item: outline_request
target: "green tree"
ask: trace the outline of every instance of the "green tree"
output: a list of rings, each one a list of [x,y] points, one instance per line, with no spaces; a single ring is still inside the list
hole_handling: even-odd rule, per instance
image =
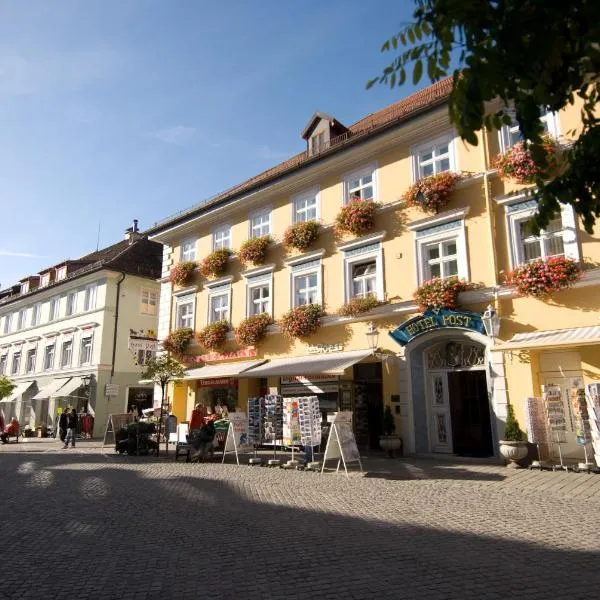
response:
[[[12,393],[16,386],[10,379],[5,376],[0,376],[0,400],[8,396]]]
[[[566,150],[566,169],[548,182],[538,177],[534,193],[540,207],[533,223],[535,229],[545,227],[562,204],[571,204],[581,218],[587,232],[592,233],[596,218],[600,217],[600,131],[597,104],[600,91],[600,2],[596,0],[579,0],[572,2],[550,2],[543,0],[416,0],[412,22],[383,44],[382,51],[397,52],[393,62],[384,69],[381,75],[367,83],[368,88],[377,83],[402,86],[412,65],[412,81],[417,84],[425,70],[432,83],[451,73],[451,63],[459,61],[453,72],[453,86],[449,102],[450,118],[462,139],[477,145],[476,132],[485,127],[490,131],[510,122],[513,108],[523,138],[528,141],[534,161],[543,169],[546,158],[541,146],[543,130],[540,120],[541,110],[557,111],[574,102],[577,96],[582,99],[582,130],[571,133],[575,141]],[[501,99],[502,109],[490,113],[488,101]]]

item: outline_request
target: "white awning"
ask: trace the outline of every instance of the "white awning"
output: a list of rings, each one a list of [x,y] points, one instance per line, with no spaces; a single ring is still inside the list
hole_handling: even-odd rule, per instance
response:
[[[30,399],[34,400],[39,400],[48,398],[53,395],[68,382],[70,378],[58,378],[53,380],[45,386],[36,394]]]
[[[0,401],[2,403],[8,403],[17,401],[22,394],[24,393],[33,385],[34,381],[26,381],[20,383],[14,388],[12,393],[7,397],[1,400]]]
[[[184,380],[207,379],[229,377],[235,377],[239,376],[243,373],[252,368],[263,364],[266,360],[253,360],[251,361],[243,361],[237,362],[216,364],[187,370],[183,378]]]
[[[73,377],[62,387],[57,391],[52,394],[52,397],[63,397],[68,396],[83,385],[82,379],[79,377]]]
[[[348,367],[374,354],[372,350],[357,350],[352,351],[300,356],[294,356],[278,359],[274,359],[269,362],[244,373],[244,377],[257,377],[325,374],[338,375],[343,373]]]
[[[516,334],[508,341],[491,349],[493,350],[507,350],[545,348],[552,347],[576,346],[600,344],[600,326],[585,327],[565,329],[540,331]]]

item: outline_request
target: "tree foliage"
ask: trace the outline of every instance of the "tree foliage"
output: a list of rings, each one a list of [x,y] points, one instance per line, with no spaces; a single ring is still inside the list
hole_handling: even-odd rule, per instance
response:
[[[576,132],[568,132],[575,142],[566,149],[567,168],[552,179],[536,178],[534,192],[539,208],[533,224],[536,229],[546,226],[561,204],[571,204],[582,219],[585,228],[590,234],[600,213],[600,133],[597,105],[600,91],[600,2],[596,0],[578,0],[574,2],[550,2],[542,0],[415,0],[414,21],[383,44],[382,51],[396,52],[396,57],[380,76],[368,82],[367,88],[379,82],[395,87],[403,85],[412,64],[412,82],[417,84],[425,72],[432,83],[450,74],[452,61],[458,59],[458,67],[453,70],[453,87],[449,102],[450,118],[462,139],[474,145],[478,142],[476,132],[484,128],[492,130],[511,123],[513,110],[523,139],[527,140],[534,159],[544,172],[545,156],[542,147],[543,126],[540,120],[542,110],[557,111],[574,102],[578,96],[582,101],[582,128]],[[499,110],[491,108],[489,103],[497,97],[502,102]]]
[[[167,384],[172,381],[180,380],[184,375],[184,368],[180,363],[168,354],[164,354],[154,357],[148,360],[141,375],[141,379],[151,380],[156,384],[161,386],[163,391]]]
[[[14,382],[5,376],[0,376],[0,400],[7,397],[12,393],[16,386]]]

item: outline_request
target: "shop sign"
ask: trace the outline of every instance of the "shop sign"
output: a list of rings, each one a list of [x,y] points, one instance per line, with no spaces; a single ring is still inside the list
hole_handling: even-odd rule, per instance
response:
[[[334,344],[317,344],[308,346],[308,354],[323,354],[336,352],[343,351],[343,344],[339,343]]]
[[[239,381],[235,378],[229,378],[225,377],[223,378],[217,378],[201,379],[197,380],[199,387],[219,387],[224,388],[237,387]]]
[[[158,340],[155,338],[142,337],[130,336],[128,343],[128,349],[136,354],[139,351],[152,351],[156,352],[158,349]]]
[[[188,364],[194,363],[203,364],[201,363],[219,362],[247,358],[253,358],[257,357],[257,352],[256,348],[245,348],[237,351],[221,353],[214,352],[201,355],[188,355],[184,356],[184,362]]]
[[[485,330],[481,314],[469,311],[461,311],[446,309],[435,310],[429,309],[424,313],[405,322],[389,334],[395,341],[404,346],[420,335],[436,329],[443,329],[454,328],[470,330],[480,333],[485,334]]]
[[[285,395],[313,393],[311,394],[337,393],[339,388],[339,383],[337,377],[322,375],[315,375],[308,378],[301,376],[291,376],[281,377],[281,393]]]
[[[119,384],[106,383],[105,388],[105,396],[110,397],[114,397],[119,395]]]

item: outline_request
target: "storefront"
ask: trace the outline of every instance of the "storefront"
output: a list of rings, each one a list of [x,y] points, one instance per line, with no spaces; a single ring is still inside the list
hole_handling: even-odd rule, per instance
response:
[[[210,409],[214,412],[219,403],[230,411],[235,411],[238,401],[238,395],[239,379],[224,377],[221,378],[198,379],[196,382],[196,402]]]

